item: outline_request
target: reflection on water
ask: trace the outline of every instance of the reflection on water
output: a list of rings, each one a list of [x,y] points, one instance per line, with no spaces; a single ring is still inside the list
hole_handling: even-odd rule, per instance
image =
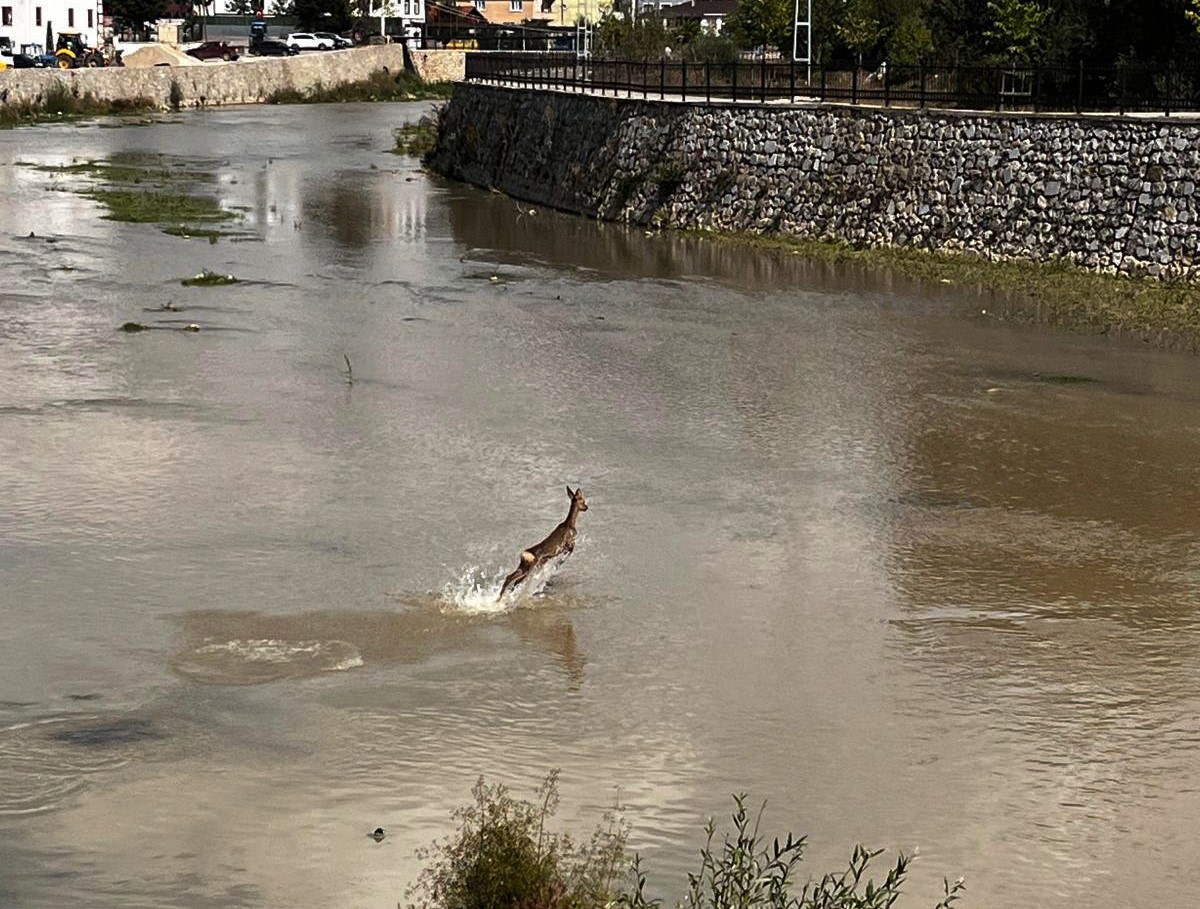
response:
[[[551,767],[562,768],[565,824],[580,829],[617,802],[625,809],[657,893],[677,898],[706,814],[726,812],[731,791],[770,799],[769,826],[809,834],[814,873],[842,861],[850,843],[922,848],[910,891],[919,906],[947,875],[968,877],[972,905],[1186,906],[1199,853],[1191,828],[1200,811],[1195,679],[1200,671],[1197,360],[969,319],[992,300],[797,257],[581,220],[437,180],[389,153],[391,127],[425,112],[422,104],[208,110],[137,130],[46,127],[0,135],[0,606],[0,906],[374,906],[395,904],[420,866],[414,848],[449,831],[449,812],[481,774],[528,793]],[[248,236],[208,245],[113,221],[31,164],[68,164],[84,141],[97,160],[135,154],[196,169]],[[561,519],[563,484],[583,485],[590,501],[576,551],[541,595],[496,608],[494,592],[520,548]],[[118,333],[121,322],[177,319],[227,331]],[[202,269],[239,276],[233,287],[182,288],[178,280]]]

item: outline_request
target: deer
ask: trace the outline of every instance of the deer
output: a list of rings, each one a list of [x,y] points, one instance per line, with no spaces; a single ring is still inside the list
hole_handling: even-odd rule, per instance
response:
[[[573,490],[568,485],[566,489],[570,502],[569,510],[565,518],[542,541],[520,552],[520,561],[516,569],[505,578],[497,599],[498,603],[510,589],[515,589],[535,570],[550,560],[566,556],[573,552],[576,536],[576,524],[580,513],[588,510],[588,505],[580,487]]]

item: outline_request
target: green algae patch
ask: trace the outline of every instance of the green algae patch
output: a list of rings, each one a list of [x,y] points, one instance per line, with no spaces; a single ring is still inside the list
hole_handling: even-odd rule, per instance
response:
[[[998,309],[992,303],[980,314],[989,319],[1056,326],[1074,332],[1128,336],[1164,348],[1200,351],[1200,282],[1122,276],[1095,272],[1060,261],[1041,263],[1024,260],[997,261],[963,254],[906,247],[857,248],[840,242],[707,231],[686,231],[692,235],[779,251],[822,263],[851,265],[931,284],[950,285],[995,293],[1003,299]],[[1065,384],[1077,380],[1072,377],[1058,377]]]
[[[214,198],[182,192],[100,189],[88,191],[85,195],[102,203],[109,210],[106,219],[136,223],[181,224],[200,223],[217,223],[235,218],[233,213],[222,210]]]
[[[222,208],[209,189],[217,176],[202,163],[166,156],[126,151],[104,159],[81,158],[62,164],[45,164],[22,161],[17,164],[56,178],[50,189],[73,192],[101,203],[107,209],[103,217],[107,220],[159,225],[165,233],[187,239],[206,239],[212,244],[222,237],[237,235],[230,228],[230,222],[241,220],[242,214]]]
[[[22,162],[22,166],[26,166],[40,172],[67,177],[80,177],[103,183],[136,186],[166,187],[183,183],[211,182],[215,177],[210,173],[179,166],[173,166],[161,161],[142,161],[133,157],[125,158],[115,157],[111,159],[75,161],[69,164],[59,165],[33,164]]]
[[[233,274],[220,274],[205,270],[192,277],[185,278],[180,281],[181,285],[187,287],[202,287],[225,286],[238,283],[238,279]]]

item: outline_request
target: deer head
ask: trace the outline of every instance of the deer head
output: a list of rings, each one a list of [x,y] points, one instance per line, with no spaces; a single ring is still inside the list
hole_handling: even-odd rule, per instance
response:
[[[573,492],[568,485],[566,490],[573,506],[580,512],[588,510],[588,506],[581,489],[577,487]]]

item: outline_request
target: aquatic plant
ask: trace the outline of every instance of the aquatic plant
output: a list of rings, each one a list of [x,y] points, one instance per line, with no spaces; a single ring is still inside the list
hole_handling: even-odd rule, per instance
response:
[[[503,785],[487,785],[481,777],[472,789],[473,802],[453,813],[459,828],[450,838],[418,853],[420,858],[433,860],[409,890],[410,909],[598,909],[615,899],[614,883],[624,869],[625,825],[611,813],[585,843],[577,843],[567,835],[546,829],[558,806],[558,771],[553,771],[538,790],[536,802],[515,799]]]
[[[201,287],[224,286],[238,283],[238,279],[233,274],[220,274],[211,272],[207,270],[203,271],[194,276],[182,279],[180,283],[184,286],[197,286]]]
[[[426,158],[436,147],[440,127],[441,107],[431,115],[425,115],[414,122],[407,123],[393,130],[396,145],[391,151],[395,154]]]
[[[711,818],[705,825],[706,838],[698,871],[688,875],[688,889],[678,905],[684,909],[890,909],[898,897],[913,857],[901,853],[879,883],[866,876],[871,863],[883,850],[870,851],[860,845],[855,847],[846,868],[809,881],[796,890],[793,873],[802,859],[807,838],[788,833],[782,842],[777,837],[769,840],[759,832],[765,803],[753,817],[746,806],[746,795],[734,795],[733,834],[725,833],[719,847],[715,844],[716,828]],[[633,890],[618,897],[617,904],[628,909],[660,909],[661,899],[648,899],[645,894],[646,877],[641,868],[640,857],[635,857],[632,864]],[[959,900],[965,887],[961,878],[953,883],[943,879],[943,896],[933,909],[949,909]]]

